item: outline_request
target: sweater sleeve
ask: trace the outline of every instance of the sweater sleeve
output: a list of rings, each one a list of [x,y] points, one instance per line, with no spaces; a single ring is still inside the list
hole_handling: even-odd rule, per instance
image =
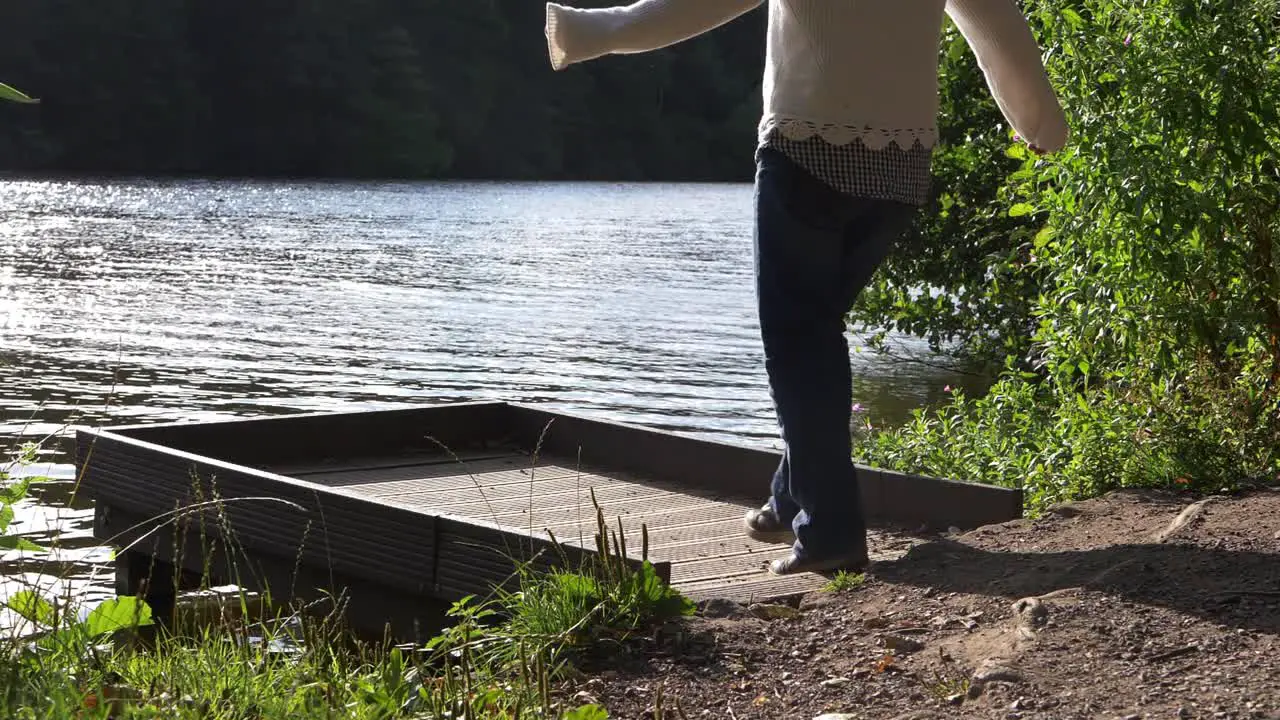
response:
[[[1004,116],[1022,138],[1031,144],[1047,151],[1059,151],[1066,143],[1069,131],[1066,119],[1040,58],[1040,49],[1023,15],[1013,0],[947,0],[946,10],[971,47],[984,74],[992,94]]]
[[[645,52],[672,45],[718,27],[757,7],[764,0],[639,0],[629,5],[598,9],[571,8],[555,3],[547,3],[545,28],[552,67],[558,71],[571,64],[585,61],[613,53],[621,54]]]

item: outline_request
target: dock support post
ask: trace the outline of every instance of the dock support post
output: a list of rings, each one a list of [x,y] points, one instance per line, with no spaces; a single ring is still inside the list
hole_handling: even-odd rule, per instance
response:
[[[180,583],[179,572],[172,564],[140,551],[123,551],[116,556],[115,591],[118,596],[140,596],[149,605],[153,617],[159,620],[168,620],[172,615],[175,606]]]
[[[131,545],[127,550],[115,551],[115,594],[122,596],[141,597],[151,608],[151,616],[160,622],[172,619],[179,592],[200,588],[201,576],[194,571],[176,566],[170,558],[173,554],[173,537],[162,533]],[[133,518],[112,519],[114,508],[100,501],[92,512],[96,537],[113,538],[116,542],[132,540],[132,532],[118,536],[116,527],[128,528]]]

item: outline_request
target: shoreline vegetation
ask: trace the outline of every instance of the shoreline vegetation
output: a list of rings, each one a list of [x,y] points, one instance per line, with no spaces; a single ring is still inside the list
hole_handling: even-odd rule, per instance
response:
[[[621,648],[661,624],[693,614],[695,605],[660,580],[647,558],[637,569],[625,561],[626,540],[607,527],[603,510],[596,504],[596,554],[578,567],[559,567],[543,574],[519,565],[507,586],[494,588],[488,598],[464,597],[442,614],[439,633],[420,647],[359,635],[347,627],[341,589],[322,589],[322,599],[280,607],[272,603],[270,592],[254,593],[235,587],[211,587],[207,566],[198,590],[184,593],[167,618],[156,617],[143,597],[123,596],[85,607],[76,597],[59,597],[34,584],[4,599],[4,606],[21,619],[0,638],[0,716],[24,720],[79,718],[198,718],[202,720],[289,718],[553,718],[557,720],[605,720],[606,709],[562,695],[565,679],[602,660],[602,647]],[[39,447],[28,443],[0,475],[0,546],[35,553],[45,548],[6,532],[14,507],[40,479],[17,472],[34,459]],[[153,531],[174,520],[156,517]]]
[[[936,348],[1000,369],[995,383],[980,397],[957,392],[938,407],[920,409],[908,423],[874,432],[855,451],[869,465],[1024,488],[1030,512],[1124,488],[1190,489],[1207,494],[1280,483],[1280,219],[1280,1],[1242,0],[1226,6],[1192,0],[1040,0],[1026,4],[1072,129],[1067,149],[1048,157],[1034,156],[1007,135],[990,103],[976,103],[983,77],[967,59],[963,39],[950,31],[942,62],[943,141],[935,157],[935,200],[850,313],[851,325],[870,329],[872,346],[892,332],[927,338]]]

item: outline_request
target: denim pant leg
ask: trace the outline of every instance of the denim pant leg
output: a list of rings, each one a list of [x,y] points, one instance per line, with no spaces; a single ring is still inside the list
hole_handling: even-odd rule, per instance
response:
[[[809,175],[779,152],[767,148],[760,150],[757,171],[755,244],[757,300],[767,374],[784,445],[784,457],[773,479],[770,504],[784,521],[790,521],[797,537],[795,551],[800,557],[836,555],[853,549],[865,542],[865,526],[851,453],[849,426],[852,387],[845,321],[846,313],[915,211],[910,206],[886,201],[857,199],[841,194]]]

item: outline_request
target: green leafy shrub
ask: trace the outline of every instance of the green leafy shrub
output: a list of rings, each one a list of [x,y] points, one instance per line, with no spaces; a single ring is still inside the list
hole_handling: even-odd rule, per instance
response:
[[[1031,509],[1129,484],[1214,489],[1276,479],[1280,441],[1280,248],[1273,242],[1280,228],[1280,4],[1275,0],[1148,0],[1126,3],[1101,0],[1036,3],[1032,14],[1073,127],[1073,144],[1053,159],[1034,159],[1015,143],[1005,153],[1022,162],[997,193],[1011,200],[1009,214],[1036,220],[1010,263],[1035,283],[1016,292],[1034,325],[1023,343],[1006,343],[1005,374],[984,398],[957,397],[943,408],[922,412],[904,428],[879,433],[861,446],[858,454],[876,464],[1027,488]]]

